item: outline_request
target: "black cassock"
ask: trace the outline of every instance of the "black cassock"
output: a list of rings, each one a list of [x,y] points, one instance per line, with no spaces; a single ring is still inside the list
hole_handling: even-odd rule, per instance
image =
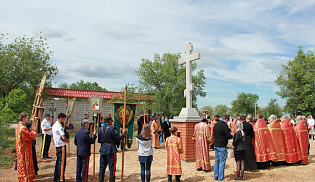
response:
[[[243,124],[243,130],[245,133],[245,144],[246,148],[245,161],[245,170],[251,170],[256,169],[256,163],[255,152],[254,148],[252,144],[252,140],[254,133],[252,125],[248,122],[244,121]]]

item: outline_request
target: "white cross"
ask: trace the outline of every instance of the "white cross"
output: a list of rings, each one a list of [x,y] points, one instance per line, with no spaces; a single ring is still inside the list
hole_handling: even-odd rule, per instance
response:
[[[181,65],[186,64],[186,88],[184,92],[184,97],[186,97],[186,108],[192,108],[192,93],[194,90],[194,83],[192,83],[192,71],[191,62],[200,59],[200,53],[196,53],[192,54],[191,53],[193,50],[193,46],[189,41],[186,45],[185,49],[186,57],[181,58],[178,60],[178,64]]]

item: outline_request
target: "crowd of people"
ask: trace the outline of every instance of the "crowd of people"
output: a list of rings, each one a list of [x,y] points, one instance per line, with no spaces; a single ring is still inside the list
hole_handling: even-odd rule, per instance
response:
[[[231,117],[228,115],[223,115],[221,119],[217,114],[211,121],[209,114],[205,113],[201,122],[195,125],[194,132],[191,139],[195,141],[196,149],[196,170],[208,172],[212,170],[210,161],[209,150],[214,150],[215,158],[213,169],[214,175],[214,179],[220,181],[224,180],[224,173],[226,160],[227,156],[234,156],[236,163],[236,175],[235,180],[244,180],[244,171],[248,170],[261,169],[267,168],[271,165],[276,166],[294,163],[307,164],[309,151],[309,137],[314,140],[314,127],[315,123],[312,117],[297,116],[296,123],[286,115],[279,119],[273,114],[266,120],[260,113],[255,120],[250,116]],[[174,175],[176,180],[180,181],[182,172],[180,155],[184,152],[181,138],[178,136],[176,127],[172,126],[169,117],[154,115],[149,118],[142,113],[137,121],[138,127],[138,134],[136,140],[139,157],[138,159],[141,167],[140,174],[141,182],[150,181],[151,175],[151,164],[153,160],[153,148],[159,148],[161,143],[165,141],[165,147],[167,150],[167,167],[168,181],[171,182]],[[117,144],[126,136],[127,130],[117,131],[110,116],[101,117],[102,122],[101,127],[90,135],[91,122],[88,120],[90,114],[86,113],[81,124],[82,128],[77,131],[74,139],[74,143],[77,147],[77,156],[76,177],[77,181],[87,181],[88,177],[89,160],[91,153],[91,144],[95,144],[96,138],[101,145],[100,151],[100,158],[99,181],[103,182],[105,177],[105,171],[108,165],[109,171],[109,182],[115,181],[115,175],[117,159]],[[17,181],[33,181],[36,176],[36,153],[34,153],[32,141],[36,140],[37,134],[33,128],[28,123],[28,113],[24,112],[19,115],[20,119],[19,125],[16,129],[17,167]],[[52,135],[56,149],[56,161],[54,175],[54,181],[65,181],[66,157],[66,146],[69,140],[64,132],[66,116],[64,113],[60,113],[57,120],[52,126],[49,121],[51,116],[47,113],[41,124],[43,144],[40,157],[45,160],[51,158],[48,154],[51,138]]]
[[[279,119],[274,114],[265,119],[262,114],[258,114],[256,120],[249,116],[231,117],[225,114],[220,121],[218,114],[210,121],[206,111],[204,113],[204,122],[209,124],[201,124],[206,128],[202,134],[205,135],[206,141],[203,139],[200,145],[196,140],[196,166],[197,170],[204,168],[205,172],[209,167],[210,161],[208,155],[208,145],[215,150],[214,179],[221,181],[224,179],[224,171],[226,158],[229,154],[227,149],[232,152],[236,162],[236,175],[235,180],[244,180],[244,170],[265,169],[271,165],[276,166],[295,163],[304,164],[308,164],[309,146],[309,137],[312,138],[313,136],[311,131],[314,129],[314,121],[310,115],[307,121],[305,116],[297,116],[296,122],[286,115]],[[198,129],[200,124],[196,124],[195,131],[199,132],[203,129]],[[307,131],[310,130],[310,137]]]

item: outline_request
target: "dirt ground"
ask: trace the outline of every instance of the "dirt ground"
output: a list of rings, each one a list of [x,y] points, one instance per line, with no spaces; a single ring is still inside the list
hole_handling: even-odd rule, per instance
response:
[[[285,182],[292,181],[290,182],[299,181],[314,181],[315,160],[315,141],[310,141],[311,145],[309,160],[309,165],[303,165],[295,164],[275,167],[271,167],[266,170],[258,170],[251,172],[245,172],[245,181],[272,181]],[[56,157],[55,154],[55,147],[52,140],[49,155],[54,158],[46,160],[40,159],[41,138],[37,137],[37,146],[36,144],[39,169],[38,175],[35,180],[39,182],[53,181],[53,176]],[[140,165],[138,161],[138,155],[135,143],[134,143],[130,150],[125,151],[124,177],[124,181],[129,182],[135,182],[140,181]],[[211,162],[212,168],[211,172],[196,171],[194,162],[182,162],[182,168],[183,172],[181,180],[186,182],[213,181],[213,175],[214,151],[210,150]],[[163,142],[160,149],[154,149],[154,160],[151,169],[151,181],[162,182],[167,182],[166,165],[166,151]],[[66,181],[71,182],[75,181],[76,171],[76,147],[73,143],[73,137],[70,144],[71,149],[70,153],[67,157],[67,163],[65,175]],[[233,181],[233,179],[236,175],[236,166],[234,158],[228,158],[226,163],[225,176],[225,181]],[[8,169],[4,169],[0,171],[0,181],[11,182],[16,181],[17,174],[12,163],[12,167]],[[117,161],[116,181],[121,181],[122,163],[122,153],[120,150],[117,155],[118,157]],[[99,155],[98,151],[101,144],[96,143],[95,163],[96,177],[96,181],[98,181],[99,159]],[[89,181],[93,181],[93,153],[90,159],[89,174]],[[105,181],[108,181],[108,177],[109,173],[107,168],[105,175],[106,175]],[[92,154],[93,152],[93,145],[92,147]]]

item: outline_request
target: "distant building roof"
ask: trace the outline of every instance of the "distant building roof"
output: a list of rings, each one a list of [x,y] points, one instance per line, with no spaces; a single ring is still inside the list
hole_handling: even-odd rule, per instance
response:
[[[87,99],[95,95],[96,94],[100,97],[106,100],[110,100],[115,96],[122,98],[123,97],[121,92],[104,91],[86,90],[75,90],[71,89],[53,88],[46,88],[45,87],[44,92],[47,97],[67,98],[74,97],[81,98],[85,98]],[[154,100],[149,96],[151,95],[146,95],[148,101],[149,100]],[[134,99],[137,100],[139,99]]]

